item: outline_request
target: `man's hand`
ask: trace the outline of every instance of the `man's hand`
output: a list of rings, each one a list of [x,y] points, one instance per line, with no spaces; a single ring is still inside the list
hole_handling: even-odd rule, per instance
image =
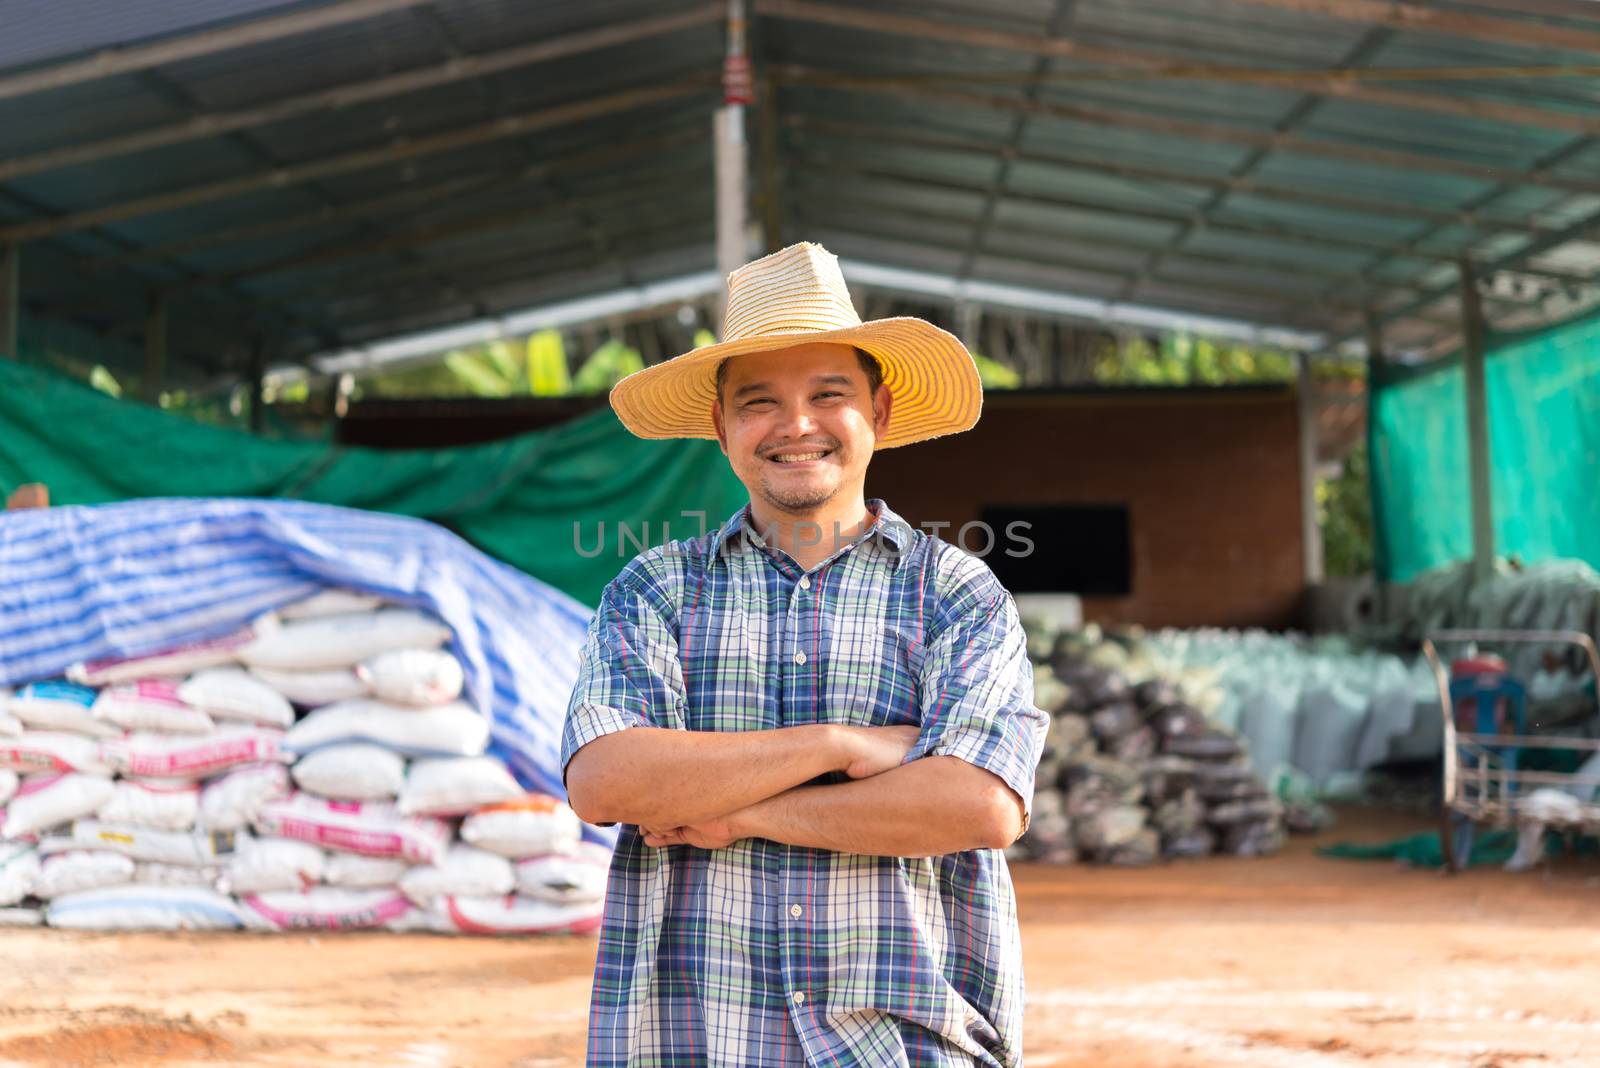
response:
[[[49,495],[47,487],[40,483],[27,483],[18,487],[5,502],[5,510],[17,510],[49,507]]]
[[[901,765],[916,742],[920,732],[918,726],[889,726],[885,727],[845,727],[847,743],[851,750],[851,758],[843,770],[851,779],[863,779],[891,770]]]
[[[868,778],[899,767],[915,744],[920,732],[916,726],[854,727],[840,727],[849,760],[843,770],[852,779]],[[745,835],[736,826],[738,811],[686,826],[664,828],[639,827],[646,845],[657,848],[675,845],[689,845],[707,849],[722,849]]]
[[[675,845],[689,845],[704,849],[721,849],[730,845],[740,837],[735,831],[729,818],[722,818],[709,820],[693,826],[659,830],[640,827],[646,845],[657,848]]]

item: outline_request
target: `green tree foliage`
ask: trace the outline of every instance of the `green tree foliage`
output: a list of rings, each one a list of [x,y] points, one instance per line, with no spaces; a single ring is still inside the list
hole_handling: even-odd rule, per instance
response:
[[[123,388],[113,374],[103,366],[97,364],[92,368],[89,378],[89,384],[94,388],[116,398],[121,398],[123,394]]]
[[[978,369],[981,383],[985,390],[1005,390],[1019,388],[1023,382],[1019,372],[989,357],[974,351],[972,355]]]
[[[578,394],[596,394],[605,392],[627,375],[642,369],[644,365],[640,352],[614,339],[603,344],[591,354],[573,378],[572,392]]]
[[[1095,380],[1102,385],[1169,387],[1285,383],[1295,380],[1297,373],[1293,354],[1185,335],[1172,335],[1156,340],[1137,335],[1108,346],[1094,367]],[[1329,576],[1356,576],[1371,572],[1374,563],[1373,532],[1366,448],[1362,445],[1346,456],[1340,477],[1318,481],[1317,502],[1324,545],[1325,571]],[[1313,358],[1312,373],[1317,380],[1360,378],[1365,372],[1359,363]]]
[[[1372,572],[1374,565],[1373,523],[1369,481],[1370,476],[1367,449],[1363,442],[1345,457],[1341,474],[1337,478],[1320,480],[1317,486],[1317,506],[1324,547],[1324,570],[1329,577],[1358,576]]]
[[[1200,385],[1225,385],[1290,381],[1296,376],[1292,355],[1280,351],[1254,348],[1238,343],[1216,341],[1187,334],[1172,334],[1156,340],[1136,335],[1109,346],[1096,363],[1094,373],[1096,382],[1107,385],[1187,386]]]
[[[571,391],[571,382],[564,343],[560,332],[555,330],[544,330],[529,336],[525,345],[528,370],[529,392],[536,396],[563,396]]]

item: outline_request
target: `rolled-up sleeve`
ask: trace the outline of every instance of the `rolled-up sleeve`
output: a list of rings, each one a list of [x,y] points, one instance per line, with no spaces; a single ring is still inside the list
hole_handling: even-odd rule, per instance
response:
[[[919,680],[922,699],[921,733],[908,758],[954,756],[998,776],[1022,800],[1026,819],[1030,815],[1035,771],[1041,757],[1049,716],[1034,705],[1032,667],[1026,652],[1026,641],[1014,601],[985,566],[974,561],[957,570],[953,590],[940,596],[939,629],[931,634]]]
[[[639,726],[683,729],[685,725],[685,684],[676,633],[669,621],[669,611],[659,594],[632,566],[606,588],[588,630],[578,678],[570,700],[562,736],[561,763],[563,778],[574,753],[598,737]]]

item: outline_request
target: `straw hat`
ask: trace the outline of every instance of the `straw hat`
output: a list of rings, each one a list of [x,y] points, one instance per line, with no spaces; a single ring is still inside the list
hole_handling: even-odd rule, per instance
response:
[[[724,358],[773,351],[809,343],[827,342],[856,346],[876,357],[894,399],[890,427],[875,448],[884,449],[966,430],[977,423],[983,392],[975,363],[959,339],[922,319],[901,317],[862,322],[853,307],[836,257],[817,244],[799,243],[748,264],[729,274],[723,341],[633,373],[614,385],[609,400],[626,428],[641,438],[716,438],[711,409],[716,398],[715,369]]]

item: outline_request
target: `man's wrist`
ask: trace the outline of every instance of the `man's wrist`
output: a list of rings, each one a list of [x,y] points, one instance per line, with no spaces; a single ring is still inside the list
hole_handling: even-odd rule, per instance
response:
[[[856,759],[855,739],[851,729],[840,724],[824,724],[819,726],[824,733],[822,743],[828,756],[826,772],[845,772]]]
[[[733,840],[768,837],[765,831],[767,824],[764,817],[777,798],[784,796],[780,794],[776,797],[757,802],[733,813],[726,817],[728,831]]]

